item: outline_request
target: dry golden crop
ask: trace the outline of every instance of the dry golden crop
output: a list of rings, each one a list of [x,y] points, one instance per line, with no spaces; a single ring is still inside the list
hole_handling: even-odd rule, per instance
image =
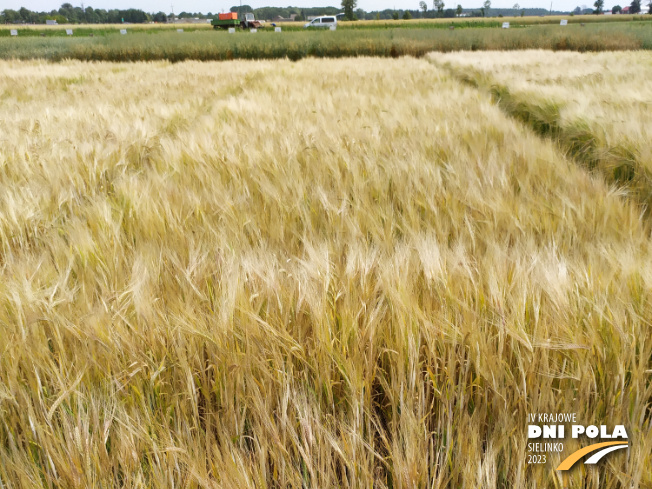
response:
[[[553,103],[559,107],[559,121],[562,126],[586,125],[600,142],[601,146],[612,147],[625,145],[631,148],[637,155],[638,160],[652,171],[652,98],[652,54],[647,51],[638,51],[615,53],[585,53],[538,51],[527,50],[515,53],[494,52],[436,55],[437,60],[475,68],[490,75],[495,81],[509,87],[510,91],[530,100]]]
[[[652,56],[647,52],[596,54],[561,53],[555,54],[545,51],[526,51],[509,57],[495,52],[482,57],[460,53],[442,56],[430,56],[433,61],[441,64],[461,80],[489,92],[507,114],[520,120],[540,134],[551,137],[565,153],[590,170],[598,170],[607,181],[626,191],[648,214],[652,206],[652,146],[650,142],[652,117],[650,110],[652,103],[647,94],[652,88],[651,76]]]
[[[487,94],[465,85],[424,59],[358,59],[211,63],[90,63],[0,62],[0,487],[162,487],[269,488],[641,487],[651,484],[650,386],[652,266],[649,226],[634,203],[561,155],[556,147],[504,115]],[[632,445],[598,466],[564,475],[554,470],[562,455],[553,455],[544,466],[526,464],[528,412],[575,412],[583,424],[625,424]]]

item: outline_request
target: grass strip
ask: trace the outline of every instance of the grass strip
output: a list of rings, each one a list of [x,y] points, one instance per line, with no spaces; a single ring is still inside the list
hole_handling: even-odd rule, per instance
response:
[[[109,61],[113,62],[167,60],[173,62],[189,60],[214,61],[237,59],[284,59],[298,60],[306,57],[335,58],[358,56],[392,57],[409,56],[420,57],[430,52],[543,49],[577,51],[581,52],[652,49],[652,30],[646,22],[631,22],[621,24],[576,26],[535,26],[519,29],[500,29],[474,28],[450,30],[438,29],[339,30],[335,32],[285,32],[281,34],[270,32],[228,34],[223,32],[197,31],[180,34],[174,31],[153,35],[142,32],[122,36],[114,34],[90,37],[52,37],[0,38],[0,59],[45,59],[53,61],[72,59],[87,61]]]

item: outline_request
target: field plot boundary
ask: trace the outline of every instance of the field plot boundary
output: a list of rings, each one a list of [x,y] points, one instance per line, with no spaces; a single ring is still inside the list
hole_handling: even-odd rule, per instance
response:
[[[494,80],[490,74],[474,68],[446,62],[434,64],[447,70],[454,77],[463,83],[489,94],[494,103],[508,116],[519,121],[539,136],[553,140],[570,159],[591,171],[598,171],[608,184],[627,189],[627,195],[643,207],[645,214],[649,217],[652,204],[652,173],[639,162],[640,158],[635,148],[625,144],[608,145],[599,138],[585,122],[579,120],[568,123],[562,121],[559,104],[552,101],[541,101],[533,100],[528,96],[514,92],[509,87]]]

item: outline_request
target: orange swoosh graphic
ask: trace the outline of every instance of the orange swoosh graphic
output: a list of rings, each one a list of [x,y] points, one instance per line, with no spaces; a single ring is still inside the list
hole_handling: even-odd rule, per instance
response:
[[[620,441],[618,442],[606,442],[594,444],[588,446],[578,450],[574,452],[565,459],[555,470],[567,470],[571,468],[577,461],[585,455],[601,448],[616,445],[627,445],[628,442]]]

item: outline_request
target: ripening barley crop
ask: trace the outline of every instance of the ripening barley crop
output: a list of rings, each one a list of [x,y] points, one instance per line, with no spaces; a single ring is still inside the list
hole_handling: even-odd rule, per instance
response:
[[[604,147],[613,147],[625,145],[633,150],[642,164],[652,170],[652,53],[645,51],[594,53],[583,53],[539,51],[521,51],[513,53],[458,53],[435,56],[438,61],[473,67],[491,76],[493,80],[508,87],[511,92],[522,94],[525,98],[553,102],[559,107],[559,122],[562,127],[585,124]]]
[[[610,182],[624,189],[648,211],[652,206],[652,97],[652,55],[646,51],[583,54],[575,53],[554,53],[547,51],[523,51],[507,55],[495,52],[478,56],[474,53],[430,56],[433,61],[446,66],[456,75],[489,91],[508,114],[524,121],[534,129],[556,140],[563,151],[590,170],[597,170]]]
[[[426,60],[360,58],[335,60],[152,63],[0,62],[0,487],[310,488],[644,487],[652,484],[650,402],[652,263],[649,228],[637,203],[565,157],[558,147],[505,115],[487,93],[461,83],[448,71]],[[553,454],[545,466],[526,465],[528,412],[574,412],[584,422],[627,425],[632,447],[610,455],[609,463],[563,476],[553,470],[562,458]]]

